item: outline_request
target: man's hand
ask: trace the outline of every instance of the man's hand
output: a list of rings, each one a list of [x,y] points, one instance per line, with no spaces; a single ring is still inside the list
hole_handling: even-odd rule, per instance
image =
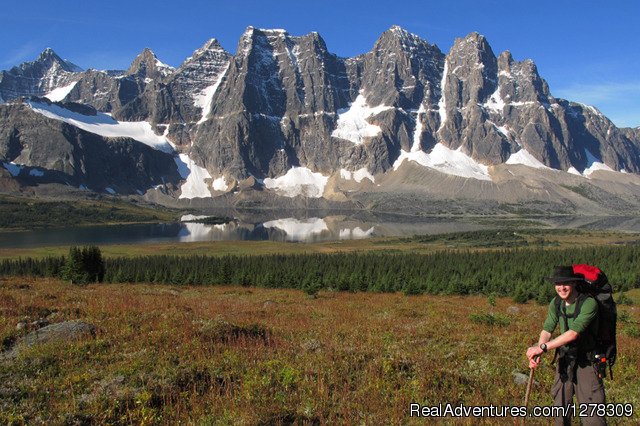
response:
[[[540,363],[541,359],[541,355],[544,353],[542,349],[538,346],[531,346],[533,347],[529,347],[526,354],[529,360],[529,367],[533,369],[537,368],[537,367]]]

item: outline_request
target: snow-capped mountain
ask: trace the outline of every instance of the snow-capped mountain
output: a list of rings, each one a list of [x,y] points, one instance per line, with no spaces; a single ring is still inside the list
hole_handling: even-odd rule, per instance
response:
[[[447,55],[431,43],[395,25],[381,35],[370,52],[353,58],[341,58],[331,53],[318,33],[294,37],[284,30],[265,30],[248,27],[232,56],[212,38],[175,69],[162,63],[151,50],[145,49],[126,71],[83,71],[46,49],[37,60],[0,74],[0,124],[0,157],[14,179],[28,178],[25,184],[33,185],[46,180],[47,170],[64,182],[102,192],[107,187],[125,193],[161,191],[172,198],[259,198],[268,193],[351,202],[366,193],[415,192],[441,197],[465,196],[463,188],[472,188],[492,199],[503,199],[500,190],[509,194],[508,202],[539,197],[566,199],[574,196],[559,187],[574,188],[601,178],[617,196],[632,191],[622,204],[639,202],[640,193],[636,187],[612,188],[611,182],[640,185],[640,135],[637,129],[619,129],[597,109],[554,97],[532,60],[516,61],[507,50],[496,57],[485,37],[475,32],[457,40]],[[121,176],[96,181],[86,167],[91,150],[76,155],[78,134],[113,148],[115,137],[126,138],[138,160],[129,172],[136,184],[117,181]],[[167,164],[168,170],[148,169],[149,164]],[[44,141],[51,134],[60,145]],[[18,97],[47,97],[20,101]],[[544,185],[530,183],[544,178]]]
[[[7,71],[0,71],[0,100],[7,101],[22,96],[43,96],[48,94],[57,100],[61,99],[72,83],[76,75],[83,71],[80,67],[68,61],[62,59],[50,48],[46,48],[34,62],[26,62]]]

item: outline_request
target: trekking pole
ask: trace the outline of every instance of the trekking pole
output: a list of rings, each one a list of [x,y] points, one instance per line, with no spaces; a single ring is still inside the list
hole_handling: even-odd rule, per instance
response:
[[[530,368],[530,372],[525,395],[524,404],[525,408],[528,408],[528,403],[531,389],[533,381],[533,379],[535,368]],[[525,417],[521,417],[521,424],[524,425],[525,419]],[[535,358],[539,358],[539,356]]]

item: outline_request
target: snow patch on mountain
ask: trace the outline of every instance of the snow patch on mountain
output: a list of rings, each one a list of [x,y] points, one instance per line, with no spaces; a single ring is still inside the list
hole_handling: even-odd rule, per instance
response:
[[[610,171],[615,172],[615,170],[608,166],[603,162],[592,154],[588,149],[585,149],[584,152],[587,159],[587,166],[582,172],[582,173],[572,166],[567,170],[568,173],[583,177],[590,178],[590,175],[599,170],[604,171]],[[624,173],[627,171],[621,170],[620,173]]]
[[[213,189],[217,191],[226,191],[230,188],[229,187],[224,176],[222,176],[218,178],[212,181],[212,188]]]
[[[49,104],[32,101],[26,103],[33,111],[49,118],[65,122],[86,131],[106,137],[128,137],[158,150],[169,153],[173,153],[174,149],[168,139],[164,136],[160,136],[155,133],[149,123],[144,121],[140,122],[119,122],[107,114],[99,112],[94,116],[89,116],[74,112],[54,104]]]
[[[156,58],[155,66],[158,71],[164,76],[166,76],[170,74],[175,71],[175,68],[169,65],[162,62],[158,59]]]
[[[576,168],[572,166],[567,171],[568,173],[573,174],[579,176],[583,176]]]
[[[382,106],[372,107],[368,106],[365,96],[361,92],[348,109],[347,108],[337,110],[338,116],[336,128],[330,136],[351,141],[355,144],[362,144],[365,138],[375,137],[381,132],[381,128],[376,125],[370,124],[367,119],[382,112],[394,108],[389,106]]]
[[[413,137],[413,144],[410,152],[416,152],[421,150],[421,139],[423,128],[423,124],[420,119],[420,116],[426,112],[426,109],[423,103],[421,103],[416,116],[416,125]]]
[[[505,163],[508,164],[519,164],[524,165],[530,167],[542,169],[549,169],[549,167],[545,165],[537,159],[525,149],[521,149],[515,153],[513,153]]]
[[[402,150],[400,155],[393,166],[395,171],[399,168],[403,161],[407,160],[415,162],[425,167],[432,168],[443,173],[468,178],[472,178],[480,180],[491,180],[487,166],[481,164],[462,152],[462,146],[456,150],[450,149],[441,143],[437,143],[429,154],[423,151],[409,152]]]
[[[497,130],[503,135],[509,139],[510,136],[509,133],[510,132],[508,127],[506,126],[499,126],[495,125],[496,129]],[[520,145],[517,140],[516,139],[516,144],[517,142],[519,146]]]
[[[71,91],[77,83],[77,81],[75,81],[70,84],[66,86],[57,88],[46,94],[45,97],[54,102],[62,101]]]
[[[205,168],[198,166],[187,154],[180,154],[174,158],[178,171],[182,178],[186,180],[184,184],[181,187],[180,199],[209,198],[211,197],[211,193],[208,187],[207,180],[212,179],[209,173]]]
[[[364,178],[369,179],[373,183],[375,183],[375,179],[373,175],[369,172],[367,168],[363,168],[352,172],[345,169],[340,169],[340,175],[342,179],[349,180],[354,180],[359,184]]]
[[[603,162],[592,154],[588,149],[585,149],[585,156],[586,154],[588,164],[582,174],[586,177],[590,176],[594,172],[598,170],[611,171],[615,171]]]
[[[202,109],[202,113],[201,118],[198,122],[198,125],[206,121],[213,102],[213,98],[219,86],[227,72],[229,68],[229,63],[223,70],[219,75],[214,83],[210,86],[206,88],[199,93],[194,96],[194,105]]]
[[[506,105],[505,101],[502,98],[500,94],[500,87],[498,86],[495,91],[490,97],[485,104],[482,104],[482,106],[493,111],[497,113],[502,113],[505,105]]]
[[[328,178],[320,173],[315,173],[305,167],[293,167],[284,175],[274,179],[269,178],[265,178],[263,182],[266,188],[275,190],[282,195],[289,197],[294,197],[300,195],[312,198],[318,198],[322,197]]]
[[[444,62],[444,67],[440,86],[441,90],[441,97],[438,104],[438,108],[440,119],[440,125],[438,130],[442,129],[447,119],[446,104],[445,93],[445,89],[446,79],[448,71],[448,62],[446,59]]]
[[[325,221],[320,218],[312,218],[300,220],[293,218],[287,218],[270,221],[263,223],[263,227],[268,228],[276,228],[285,231],[287,240],[296,241],[303,241],[314,235],[320,234],[325,231],[330,231]]]

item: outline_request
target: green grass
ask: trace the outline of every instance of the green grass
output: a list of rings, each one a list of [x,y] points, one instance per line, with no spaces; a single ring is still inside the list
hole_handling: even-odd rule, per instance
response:
[[[477,324],[483,324],[491,326],[497,326],[504,327],[508,326],[511,322],[508,317],[500,314],[488,313],[474,313],[469,315],[470,321]]]

